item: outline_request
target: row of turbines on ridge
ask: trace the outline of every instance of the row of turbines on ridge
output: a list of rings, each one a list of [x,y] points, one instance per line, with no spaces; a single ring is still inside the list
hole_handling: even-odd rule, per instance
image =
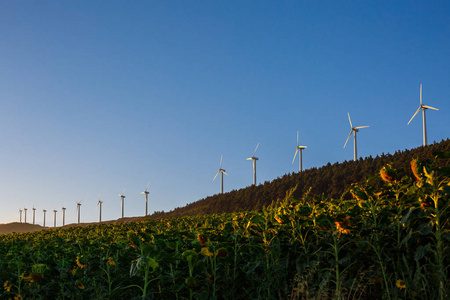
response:
[[[145,195],[145,216],[149,215],[148,214],[148,197],[149,193],[148,189],[150,182],[148,182],[147,186],[144,192],[140,193]],[[124,194],[126,189],[124,189],[122,193],[118,195],[121,199],[121,217],[124,218],[124,200],[126,197]],[[99,208],[99,222],[103,221],[102,220],[102,205],[104,202],[100,200],[100,194],[99,199],[97,203],[97,208]],[[20,219],[20,223],[22,223],[22,214],[24,211],[24,223],[27,223],[27,208],[19,209]],[[77,207],[77,223],[80,224],[81,205],[82,199],[80,202],[76,201]],[[66,225],[65,224],[65,213],[66,207],[62,206],[62,226]],[[46,214],[47,210],[43,209],[43,228],[46,224]],[[32,224],[35,225],[35,214],[36,208],[33,207]],[[56,227],[56,216],[57,210],[55,209],[53,210],[54,214],[54,227]]]
[[[423,146],[427,145],[426,113],[426,109],[439,110],[439,109],[423,104],[422,99],[422,84],[420,84],[420,103],[419,107],[407,124],[409,124],[422,109],[423,127]],[[360,129],[370,127],[368,126],[361,126],[353,127],[353,126],[349,112],[348,117],[351,129],[343,148],[345,148],[353,133],[354,151],[354,161],[357,161],[357,145],[356,134]],[[297,130],[297,147],[292,162],[293,165],[298,153],[299,159],[299,172],[302,172],[302,151],[308,147],[299,145],[299,133]],[[256,185],[256,162],[258,159],[255,155],[259,145],[258,143],[252,156],[246,159],[252,161],[253,169],[253,185]],[[220,193],[223,194],[223,174],[228,175],[224,169],[222,169],[222,165],[223,155],[221,155],[219,170],[213,178],[213,182],[220,173],[221,179]],[[145,195],[145,216],[148,216],[148,199],[149,191],[148,193],[149,182],[144,192],[140,193]],[[124,202],[125,196],[124,194],[126,189],[124,189],[122,193],[118,195],[121,197],[121,216],[124,217]],[[101,222],[102,210],[103,201],[100,200],[100,194],[97,206],[99,209],[99,222]],[[81,201],[77,203],[77,222],[80,223],[80,217]],[[65,224],[65,212],[66,208],[62,206],[63,220],[63,227]],[[56,227],[56,214],[57,210],[55,208],[54,213],[54,227]],[[33,224],[35,224],[35,209],[33,206]],[[45,228],[45,223],[46,209],[43,210],[44,215],[43,222]],[[26,218],[27,208],[24,208],[25,218],[25,223],[27,222]],[[20,222],[22,222],[22,209],[20,209]]]
[[[422,99],[422,84],[420,84],[420,103],[419,107],[414,114],[407,124],[408,126],[410,123],[419,112],[422,109],[423,127],[423,146],[427,145],[426,113],[426,109],[439,110],[439,109],[423,104]],[[364,128],[368,128],[370,126],[363,126],[353,127],[349,112],[348,112],[348,117],[351,129],[343,148],[345,148],[352,134],[353,134],[354,148],[354,161],[357,161],[357,147],[356,134],[360,129]],[[297,130],[297,147],[292,161],[292,165],[294,163],[297,153],[299,154],[299,172],[302,172],[302,151],[308,147],[306,146],[299,146],[299,133]],[[255,157],[256,151],[260,143],[258,143],[253,154],[251,158],[247,158],[247,160],[252,160],[253,166],[253,185],[256,185],[256,162],[259,158]],[[223,174],[228,175],[224,169],[222,169],[222,164],[223,154],[220,160],[220,164],[219,169],[213,180],[221,173],[221,182],[220,193],[223,193]]]

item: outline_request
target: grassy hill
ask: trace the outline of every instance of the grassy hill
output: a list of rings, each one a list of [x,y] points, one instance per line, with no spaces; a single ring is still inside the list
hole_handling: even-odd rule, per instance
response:
[[[417,158],[421,160],[430,160],[434,159],[433,153],[441,151],[450,151],[450,139],[429,145],[409,150],[397,151],[393,154],[382,154],[381,156],[361,158],[357,161],[347,161],[340,163],[328,164],[319,168],[312,168],[299,173],[287,174],[272,181],[267,181],[262,184],[211,196],[175,209],[169,212],[156,212],[150,217],[155,218],[177,217],[191,215],[198,215],[260,209],[278,199],[283,199],[289,190],[297,186],[293,198],[301,198],[307,191],[312,196],[322,196],[328,199],[342,197],[348,187],[353,183],[363,182],[365,178],[378,172],[385,164],[390,164],[397,169],[403,169],[405,175],[412,175],[409,165],[412,159]]]

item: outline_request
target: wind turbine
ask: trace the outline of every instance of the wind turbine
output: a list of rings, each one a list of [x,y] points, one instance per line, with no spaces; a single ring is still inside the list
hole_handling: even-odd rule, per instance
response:
[[[422,84],[420,84],[420,105],[419,107],[408,123],[409,126],[409,124],[414,118],[421,109],[422,109],[423,123],[423,146],[426,146],[427,144],[427,139],[426,120],[426,109],[431,109],[436,110],[438,111],[439,109],[430,106],[424,105],[422,103]]]
[[[101,222],[102,210],[102,205],[103,201],[100,200],[100,195],[99,193],[99,198],[98,202],[97,207],[101,207],[99,209],[99,222]]]
[[[27,215],[27,208],[24,208],[24,223],[27,223],[27,219],[26,221]]]
[[[150,181],[149,181],[146,188],[144,192],[141,192],[141,194],[145,194],[145,216],[149,215],[148,214],[148,196],[149,192],[147,191],[150,183]]]
[[[55,208],[53,212],[54,212],[54,227],[56,227],[56,214],[57,210]]]
[[[44,214],[43,223],[43,227],[45,227],[45,219],[46,215],[46,211],[44,208],[43,212]]]
[[[121,197],[121,215],[123,219],[124,216],[124,200],[126,197],[124,194],[124,193],[126,189],[127,188],[125,188],[122,193],[123,194],[119,194],[119,197]]]
[[[307,148],[307,146],[299,146],[299,131],[297,131],[297,146],[292,163],[293,164],[295,160],[297,153],[299,153],[299,172],[303,171],[302,170],[302,150]]]
[[[349,113],[348,112],[349,124],[350,122],[351,129],[350,133],[345,143],[343,148],[345,148],[346,145],[349,139],[353,132],[354,144],[354,161],[357,161],[357,146],[356,137],[356,133],[359,132],[359,129],[364,128],[366,128],[370,126],[365,126],[353,127]]]
[[[32,211],[33,209],[33,226],[35,223],[35,215],[36,207],[35,209],[33,205]]]
[[[63,223],[62,221],[64,227],[65,223],[65,211],[66,209],[63,205],[62,209],[63,217]]]
[[[76,201],[77,205],[77,213],[78,225],[80,222],[80,212],[82,199],[80,202]]]
[[[223,194],[223,174],[228,175],[225,171],[225,170],[221,168],[223,156],[222,154],[220,161],[220,164],[219,169],[217,173],[213,179],[213,181],[214,181],[218,174],[221,173],[221,186],[220,193]]]
[[[259,142],[256,147],[252,157],[246,159],[248,160],[252,160],[253,166],[253,185],[256,185],[256,160],[259,160],[257,159],[259,158],[255,157],[256,151],[259,145]]]
[[[20,223],[22,223],[22,209],[19,209],[20,215]]]

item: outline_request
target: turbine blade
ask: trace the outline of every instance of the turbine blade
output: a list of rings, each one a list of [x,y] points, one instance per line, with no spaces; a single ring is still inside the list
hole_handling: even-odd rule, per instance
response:
[[[224,170],[223,172],[224,174],[228,176],[228,175]]]
[[[425,105],[422,105],[423,108],[437,110],[438,112],[439,109],[429,106]]]
[[[149,181],[146,187],[145,191],[147,191],[148,187],[149,187],[150,181]]]
[[[126,189],[125,187],[121,195],[123,195]]]
[[[299,150],[298,148],[297,148],[292,161],[292,165],[294,163],[296,156]]]
[[[368,128],[370,126],[358,126],[360,127],[355,127],[354,129]]]
[[[420,106],[418,109],[412,117],[407,124],[408,126],[409,124],[414,118],[420,110],[421,108]]]
[[[350,133],[345,143],[343,148],[345,148],[346,145],[353,131],[353,128],[350,132]]]
[[[349,113],[348,114],[349,122],[351,126],[351,128],[353,128],[351,120]]]
[[[252,160],[253,158],[252,156],[251,158],[247,158],[246,160]]]
[[[214,181],[217,176],[220,172],[220,169],[214,177],[213,180]]]
[[[420,84],[420,104],[422,107],[422,84]]]
[[[253,158],[255,156],[257,149],[259,145],[259,141],[252,156]]]

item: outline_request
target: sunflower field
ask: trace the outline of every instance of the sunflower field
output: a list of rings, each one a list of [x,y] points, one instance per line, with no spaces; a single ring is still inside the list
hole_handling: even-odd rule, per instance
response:
[[[423,162],[414,159],[411,164],[411,176],[400,177],[400,172],[387,165],[363,184],[353,184],[340,199],[328,199],[305,195],[300,199],[294,199],[290,190],[285,199],[259,211],[245,211],[233,213],[163,219],[148,219],[139,222],[120,224],[105,224],[44,230],[30,233],[0,235],[0,299],[434,299],[450,299],[450,282],[448,278],[450,259],[449,191],[450,184],[448,167],[438,166],[437,160],[449,161],[450,153],[440,153],[435,161]],[[383,187],[373,184],[375,178],[384,180]]]

